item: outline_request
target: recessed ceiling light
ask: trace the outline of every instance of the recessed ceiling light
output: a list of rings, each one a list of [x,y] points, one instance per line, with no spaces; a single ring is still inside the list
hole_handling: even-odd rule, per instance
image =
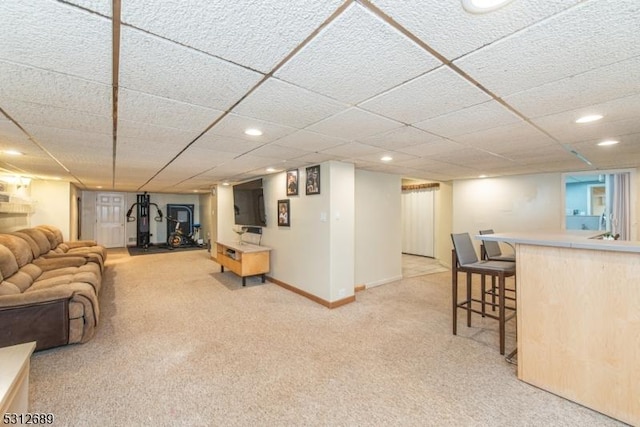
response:
[[[619,141],[615,140],[605,140],[607,141],[603,141],[597,144],[599,146],[605,146],[614,145],[619,143]]]
[[[101,189],[104,187],[102,186],[96,186],[97,189]]]
[[[254,136],[260,136],[264,133],[261,130],[253,128],[248,128],[250,129],[246,129],[244,133],[247,135]]]
[[[231,184],[228,182],[223,182],[222,185],[224,186],[228,186]]]
[[[587,115],[579,118],[574,122],[580,124],[581,124],[593,122],[599,120],[603,118],[603,116],[598,114],[593,114],[595,115]]]
[[[390,156],[386,155],[382,157],[381,158],[380,160],[384,162],[389,162],[393,160],[394,159]]]
[[[513,0],[462,0],[462,4],[464,9],[468,12],[477,14],[486,13],[499,9],[507,4]]]
[[[17,156],[23,155],[23,153],[16,150],[5,150],[4,153],[8,155]]]
[[[266,169],[266,172],[271,173],[276,171],[276,169],[272,167],[270,167]]]
[[[479,175],[478,179],[479,178],[487,178],[487,175],[482,174],[484,175]]]

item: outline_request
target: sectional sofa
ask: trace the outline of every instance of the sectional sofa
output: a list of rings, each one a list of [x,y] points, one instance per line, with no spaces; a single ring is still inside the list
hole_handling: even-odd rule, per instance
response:
[[[59,229],[52,226],[39,226],[0,235],[0,347],[36,340],[36,351],[63,345],[86,342],[94,336],[99,320],[99,296],[102,284],[102,276],[107,253],[105,248],[92,241],[65,242]]]

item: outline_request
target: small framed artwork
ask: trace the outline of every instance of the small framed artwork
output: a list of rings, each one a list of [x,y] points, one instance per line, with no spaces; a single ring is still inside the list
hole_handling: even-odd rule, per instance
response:
[[[278,214],[278,226],[290,226],[290,203],[289,199],[284,199],[282,200],[278,200],[277,204]]]
[[[315,166],[307,167],[306,170],[306,195],[320,194],[320,164]]]
[[[298,169],[293,170],[286,171],[286,196],[293,196],[298,195]]]

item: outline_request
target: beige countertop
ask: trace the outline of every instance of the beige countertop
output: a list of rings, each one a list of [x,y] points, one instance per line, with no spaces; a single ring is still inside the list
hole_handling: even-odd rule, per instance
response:
[[[271,251],[273,248],[243,242],[243,243],[227,241],[219,241],[215,243],[237,251],[245,253],[258,252]]]
[[[479,240],[495,241],[513,244],[525,244],[542,246],[563,247],[581,249],[640,253],[640,242],[636,241],[606,240],[598,238],[605,232],[590,230],[566,230],[562,231],[541,231],[498,233],[486,235],[476,235],[475,238]]]

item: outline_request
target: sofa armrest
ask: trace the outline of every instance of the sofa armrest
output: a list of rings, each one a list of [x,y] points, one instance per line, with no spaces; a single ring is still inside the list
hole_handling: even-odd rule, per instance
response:
[[[76,241],[67,241],[63,242],[69,247],[69,249],[82,247],[86,247],[97,246],[97,242],[94,240],[80,240]]]
[[[85,283],[76,282],[68,284],[25,293],[0,296],[0,347],[7,346],[29,341],[36,341],[36,350],[40,350],[76,342],[87,342],[93,335],[98,322],[99,310],[98,301],[92,286]],[[71,319],[70,307],[72,303],[83,306],[81,319]],[[71,323],[80,320],[80,332],[74,331],[75,338],[70,342],[72,328]]]
[[[86,264],[88,261],[85,257],[79,256],[71,256],[63,254],[52,254],[54,255],[41,256],[32,262],[43,270],[41,271],[49,271],[62,268],[71,267],[79,267]]]

